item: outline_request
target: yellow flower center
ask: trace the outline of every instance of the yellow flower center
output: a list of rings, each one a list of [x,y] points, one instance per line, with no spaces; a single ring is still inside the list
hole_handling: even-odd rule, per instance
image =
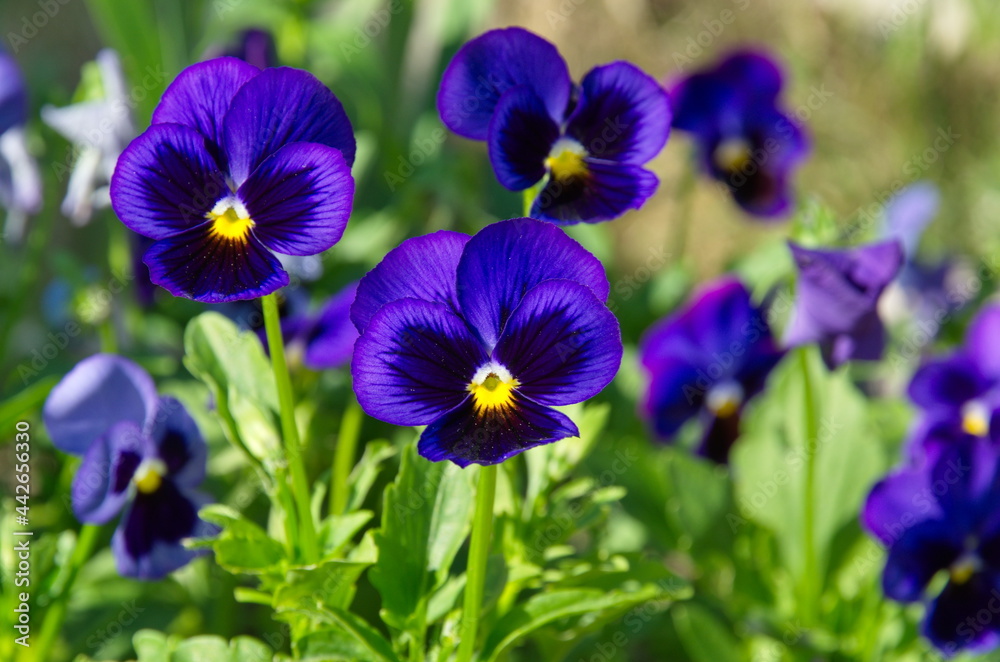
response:
[[[256,225],[250,217],[244,205],[238,200],[231,196],[219,201],[212,210],[206,216],[211,222],[211,234],[229,241],[246,242],[251,229]]]
[[[723,140],[716,148],[713,154],[713,159],[717,167],[726,172],[737,172],[743,169],[750,161],[752,157],[751,145],[745,140],[737,137]]]
[[[743,402],[745,394],[741,385],[735,381],[726,381],[713,386],[706,395],[706,406],[716,417],[727,418],[736,414]]]
[[[158,490],[162,484],[162,479],[167,470],[166,466],[162,460],[156,459],[143,460],[133,476],[133,481],[138,491],[145,494],[150,494]]]
[[[991,412],[983,403],[976,401],[970,401],[963,406],[962,411],[962,427],[965,432],[975,436],[984,437],[989,433],[990,419]]]
[[[510,373],[504,366],[492,362],[480,368],[474,376],[467,388],[472,395],[474,408],[477,414],[481,415],[486,413],[511,407],[514,399],[514,389],[519,386],[520,382],[512,377]]]
[[[589,171],[584,160],[587,155],[586,151],[580,143],[574,140],[566,138],[561,138],[554,145],[545,161],[545,165],[554,179],[563,182],[586,177]]]
[[[974,574],[982,568],[982,563],[975,553],[966,553],[957,560],[949,569],[949,573],[951,581],[959,585],[964,584],[969,581]]]

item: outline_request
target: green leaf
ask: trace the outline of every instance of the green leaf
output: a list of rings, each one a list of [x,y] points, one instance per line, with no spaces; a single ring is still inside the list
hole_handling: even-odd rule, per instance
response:
[[[676,630],[685,650],[694,662],[739,662],[745,658],[741,655],[739,643],[731,633],[731,629],[726,627],[706,608],[696,603],[686,603],[672,608],[671,612]]]
[[[448,462],[433,463],[417,455],[415,447],[410,444],[403,453],[400,470],[395,482],[386,488],[381,526],[375,535],[380,557],[368,576],[382,597],[383,618],[390,626],[404,631],[414,624],[420,628],[428,597],[447,579],[450,566],[467,534],[474,499],[469,473]]]
[[[318,662],[323,661],[368,662],[374,658],[367,653],[367,649],[352,636],[343,630],[335,629],[325,629],[311,632],[303,637],[296,643],[300,654],[299,659],[306,661],[314,660]]]
[[[280,463],[282,456],[281,442],[275,422],[275,413],[278,409],[276,388],[270,364],[257,337],[248,331],[240,331],[232,321],[217,313],[207,311],[189,322],[184,333],[185,365],[191,373],[211,388],[220,414],[224,420],[232,420],[240,439],[251,454],[264,463]]]
[[[366,443],[362,456],[353,470],[350,477],[350,495],[347,508],[348,512],[360,509],[371,488],[378,476],[380,470],[385,461],[396,455],[396,447],[384,440],[377,440]]]
[[[508,648],[529,634],[552,622],[571,617],[623,612],[637,605],[657,598],[661,592],[656,586],[647,586],[633,592],[589,590],[559,590],[535,595],[513,609],[497,622],[489,633],[479,659],[485,662],[493,662]]]
[[[212,635],[197,636],[182,640],[157,631],[145,629],[134,633],[133,644],[140,662],[270,662],[274,656],[270,648],[261,642],[250,637],[240,636],[228,642],[220,637]]]
[[[233,573],[258,574],[279,571],[280,565],[285,559],[285,548],[271,537],[258,525],[246,519],[236,511],[226,506],[214,504],[202,508],[199,514],[204,520],[222,527],[220,534],[215,538],[208,541],[215,553],[216,561],[220,566]]]
[[[358,660],[372,660],[376,662],[399,662],[389,642],[375,629],[359,616],[345,610],[336,608],[328,608],[320,606],[314,609],[302,610],[302,613],[335,626],[352,639],[368,654]]]
[[[371,520],[374,515],[371,511],[363,510],[341,515],[330,516],[323,523],[319,532],[319,537],[324,554],[328,556],[337,556],[344,546]]]
[[[357,562],[338,560],[327,560],[316,565],[290,568],[286,574],[284,583],[275,590],[273,606],[276,611],[295,609],[310,609],[322,606],[342,608],[346,609],[353,598],[356,581],[370,564]]]
[[[845,371],[830,373],[822,366],[816,353],[809,352],[810,375],[816,406],[819,435],[807,443],[804,417],[803,378],[800,360],[785,360],[772,376],[768,390],[757,399],[754,409],[745,421],[744,435],[734,448],[732,466],[736,481],[736,508],[724,517],[734,531],[751,519],[774,532],[787,569],[799,577],[804,566],[803,513],[807,458],[815,452],[815,547],[819,552],[820,573],[824,576],[827,564],[836,560],[826,558],[834,537],[843,526],[858,516],[865,495],[875,480],[886,468],[884,455],[874,441],[878,436],[871,424],[863,395],[854,387]]]

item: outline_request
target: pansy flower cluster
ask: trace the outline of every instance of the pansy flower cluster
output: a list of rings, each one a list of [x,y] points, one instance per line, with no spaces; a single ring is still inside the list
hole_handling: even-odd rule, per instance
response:
[[[703,171],[726,187],[740,207],[748,213],[762,218],[781,217],[791,210],[790,175],[809,150],[802,130],[782,108],[779,99],[784,80],[777,64],[768,54],[751,51],[739,51],[730,55],[716,66],[690,75],[671,85],[670,93],[674,108],[673,127],[691,135],[696,143],[698,160]]]
[[[954,653],[961,649],[981,651],[1000,645],[1000,624],[975,622],[974,617],[1000,594],[1000,425],[996,422],[1000,401],[1000,357],[996,340],[1000,335],[1000,306],[992,305],[981,311],[969,328],[964,346],[947,356],[926,361],[917,371],[909,386],[909,396],[919,409],[919,417],[910,438],[904,465],[878,483],[869,495],[863,514],[864,525],[890,550],[882,579],[886,596],[902,602],[927,602],[927,611],[922,628],[924,635],[943,652]],[[937,576],[944,576],[943,590],[930,592]]]
[[[446,68],[437,97],[438,110],[445,125],[459,135],[488,143],[489,158],[499,183],[515,192],[541,186],[531,205],[531,217],[563,224],[614,219],[632,208],[638,208],[655,192],[659,180],[643,166],[661,151],[669,134],[671,112],[669,99],[658,83],[631,63],[621,61],[595,67],[575,86],[564,61],[553,44],[519,27],[489,31],[464,45]]]
[[[183,545],[185,538],[212,536],[216,529],[199,518],[198,509],[210,499],[197,489],[205,478],[207,449],[198,428],[181,403],[174,398],[158,396],[151,377],[133,362],[115,355],[99,354],[80,362],[52,390],[43,409],[45,425],[54,445],[64,452],[83,457],[71,489],[73,511],[83,523],[104,524],[124,510],[111,544],[120,575],[147,580],[159,579],[191,561],[197,554]]]

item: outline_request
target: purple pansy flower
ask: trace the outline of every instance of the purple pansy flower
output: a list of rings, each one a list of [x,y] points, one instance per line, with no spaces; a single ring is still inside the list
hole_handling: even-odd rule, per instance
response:
[[[694,295],[688,305],[653,326],[644,334],[639,350],[641,363],[650,374],[650,382],[642,408],[643,415],[650,421],[657,435],[663,438],[673,437],[686,421],[697,416],[703,424],[703,434],[697,453],[719,463],[727,463],[730,447],[738,437],[740,416],[745,403],[762,390],[768,375],[784,354],[777,348],[762,310],[753,305],[748,291],[738,280],[726,277],[709,284]]]
[[[82,361],[54,387],[43,409],[44,422],[54,445],[66,453],[82,456],[82,463],[74,479],[71,495],[74,513],[84,523],[103,524],[125,509],[111,544],[120,575],[148,580],[159,579],[188,563],[198,554],[182,545],[184,538],[210,536],[216,530],[198,517],[198,509],[210,500],[196,489],[205,478],[207,449],[198,428],[179,401],[169,397],[158,397],[152,379],[137,364],[116,355],[98,354]]]
[[[426,425],[418,444],[420,454],[433,461],[449,459],[459,465],[498,463],[531,447],[578,435],[576,424],[553,407],[581,402],[599,393],[617,373],[623,351],[617,320],[604,304],[610,288],[601,262],[555,226],[535,220],[523,218],[494,223],[473,236],[444,231],[405,241],[360,281],[350,316],[361,334],[354,348],[352,371],[358,402],[369,415],[396,425]]]
[[[1000,592],[1000,487],[1000,442],[960,433],[936,455],[923,464],[898,470],[877,484],[868,497],[862,518],[867,529],[889,548],[883,576],[883,589],[887,597],[902,602],[928,601],[922,632],[935,646],[948,655],[964,650],[982,652],[1000,645],[1000,621],[976,622],[976,616],[994,604]],[[940,572],[949,576],[942,591],[935,596],[927,596],[928,586]]]
[[[614,219],[631,208],[638,208],[656,191],[658,179],[642,166],[661,152],[669,133],[671,112],[668,98],[657,82],[632,64],[619,61],[595,67],[574,87],[565,62],[553,44],[523,29],[511,28],[490,31],[463,45],[446,69],[436,101],[444,125],[461,136],[488,142],[489,157],[500,184],[515,192],[546,182],[533,202],[531,217],[564,224]]]
[[[727,187],[737,203],[748,213],[762,217],[775,217],[787,213],[791,206],[790,175],[809,149],[802,131],[781,108],[778,99],[783,84],[782,75],[774,59],[764,53],[741,51],[730,55],[714,68],[692,74],[673,85],[670,92],[674,110],[673,128],[691,133],[697,144],[699,160],[704,171]]]
[[[41,181],[36,162],[29,152],[24,128],[28,114],[28,102],[26,85],[16,60],[0,45],[0,205],[8,210],[4,230],[4,237],[11,242],[21,240],[28,215],[39,212],[42,204]]]
[[[931,433],[939,433],[941,429],[957,429],[976,436],[988,436],[1000,404],[1000,311],[1000,305],[992,304],[980,311],[967,330],[964,346],[948,356],[927,360],[915,373],[909,386],[908,393],[913,402],[921,409],[922,417],[918,427],[918,446],[925,446],[929,443],[925,438]]]
[[[878,298],[900,270],[903,258],[902,246],[898,240],[890,240],[854,248],[839,250],[808,249],[789,241],[789,246],[798,271],[798,288],[795,308],[785,341],[792,346],[818,342],[825,363],[830,370],[849,360],[878,360],[884,351],[885,330],[877,311]]]
[[[309,72],[281,67],[262,70],[234,58],[219,58],[187,67],[168,88],[154,113],[152,126],[130,144],[119,160],[111,184],[112,205],[127,227],[156,241],[144,256],[152,281],[176,295],[211,303],[261,297],[287,284],[289,279],[275,254],[312,255],[328,249],[340,239],[351,211],[354,183],[350,171],[356,148],[350,123],[338,99]]]

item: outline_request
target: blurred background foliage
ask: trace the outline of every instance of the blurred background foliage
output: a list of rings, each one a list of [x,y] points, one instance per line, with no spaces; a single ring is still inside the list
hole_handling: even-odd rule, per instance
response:
[[[324,275],[307,289],[315,302],[359,277],[405,237],[445,228],[471,233],[496,220],[520,215],[521,196],[502,189],[493,176],[484,145],[450,135],[439,122],[433,101],[442,68],[466,39],[493,27],[519,24],[556,43],[577,79],[596,64],[626,58],[665,82],[713,62],[730,48],[756,43],[786,63],[785,105],[807,128],[813,151],[797,178],[802,224],[820,215],[834,230],[873,223],[892,194],[915,180],[932,180],[942,191],[942,209],[923,240],[928,255],[960,254],[995,267],[1000,192],[997,114],[1000,90],[1000,6],[991,0],[157,0],[145,2],[5,0],[0,6],[0,26],[9,47],[12,33],[26,38],[15,47],[31,93],[30,144],[42,163],[46,206],[30,223],[24,243],[0,245],[0,430],[39,407],[54,382],[81,358],[99,350],[101,333],[116,336],[119,350],[143,364],[162,386],[188,403],[213,447],[210,492],[260,520],[267,504],[226,474],[241,467],[206,408],[207,391],[188,376],[181,363],[183,325],[206,307],[159,292],[154,308],[140,309],[131,293],[127,241],[109,209],[78,229],[58,213],[73,147],[36,119],[41,106],[71,103],[84,66],[103,45],[119,49],[130,79],[139,127],[145,126],[162,90],[183,67],[233,43],[244,27],[263,27],[274,32],[280,63],[310,69],[340,97],[354,125],[359,143],[356,208],[344,240],[324,256]],[[748,478],[735,493],[726,471],[651,445],[634,413],[642,382],[633,358],[640,332],[680,302],[694,284],[736,266],[762,288],[786,277],[790,268],[783,244],[790,225],[759,223],[743,215],[721,188],[691,174],[691,142],[676,133],[651,168],[661,177],[660,191],[643,208],[611,223],[568,230],[604,261],[612,284],[611,306],[621,320],[627,353],[621,374],[603,396],[613,407],[605,435],[586,462],[595,479],[621,456],[638,458],[611,483],[625,485],[629,493],[615,505],[600,547],[607,553],[649,551],[696,587],[696,598],[682,607],[629,613],[638,620],[606,624],[564,656],[569,660],[882,659],[880,650],[904,651],[898,659],[922,659],[930,654],[917,642],[913,614],[882,603],[876,584],[882,551],[860,534],[854,507],[834,507],[827,521],[827,625],[808,634],[795,611],[787,564],[797,551],[780,549],[782,526],[792,526],[774,504],[796,498],[795,483],[765,512],[736,523],[729,519],[768,476],[767,457],[778,457],[794,430],[745,438],[733,464]],[[183,635],[254,633],[279,649],[288,644],[266,609],[248,603],[229,608],[234,579],[211,563],[194,564],[169,581],[149,587],[117,578],[106,550],[84,570],[65,631],[66,648],[116,659],[131,653],[130,634],[145,626]],[[844,434],[864,471],[842,462],[831,471],[829,499],[855,506],[876,476],[889,465],[907,426],[907,408],[897,397],[871,409],[838,376],[820,384],[860,422]],[[36,525],[58,533],[38,541],[38,566],[55,568],[68,552],[76,525],[63,502],[73,469],[46,446],[35,449]],[[300,371],[295,375],[310,417],[313,474],[327,467],[349,385],[345,374]],[[757,430],[795,428],[781,413],[797,387],[786,369],[754,413]],[[411,434],[366,420],[364,436],[410,443]],[[378,601],[365,583],[357,594],[362,613],[375,621]],[[594,658],[620,629],[628,633],[628,647]],[[57,7],[40,28],[32,22],[44,5]],[[371,493],[377,496],[390,477],[383,474]]]

